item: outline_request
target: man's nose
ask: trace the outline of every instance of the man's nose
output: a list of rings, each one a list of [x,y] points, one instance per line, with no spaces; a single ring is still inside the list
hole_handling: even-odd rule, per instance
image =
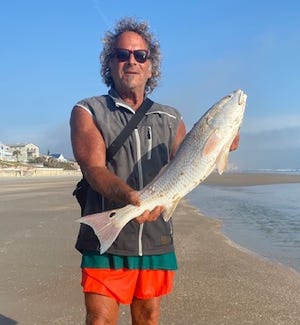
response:
[[[135,59],[134,54],[131,52],[129,56],[128,62],[131,64],[136,64],[137,62]]]

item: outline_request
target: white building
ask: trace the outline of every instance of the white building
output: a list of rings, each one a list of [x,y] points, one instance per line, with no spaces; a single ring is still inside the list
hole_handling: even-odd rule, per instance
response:
[[[12,153],[10,151],[10,147],[6,145],[1,142],[0,143],[0,160],[7,161],[11,161],[13,160]]]
[[[51,157],[56,159],[61,162],[65,162],[68,160],[64,158],[63,154],[59,153],[53,153],[55,154],[50,154]]]
[[[39,151],[39,147],[31,143],[27,144],[14,144],[8,145],[10,153],[12,154],[13,160],[18,161],[27,162],[40,156]]]

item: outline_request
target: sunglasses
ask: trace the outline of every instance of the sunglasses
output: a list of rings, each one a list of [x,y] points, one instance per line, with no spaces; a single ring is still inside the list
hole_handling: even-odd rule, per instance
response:
[[[131,53],[132,55],[133,53],[135,60],[139,63],[145,63],[149,57],[149,51],[145,50],[132,50],[117,48],[114,50],[113,57],[114,57],[120,62],[122,62],[129,61]]]

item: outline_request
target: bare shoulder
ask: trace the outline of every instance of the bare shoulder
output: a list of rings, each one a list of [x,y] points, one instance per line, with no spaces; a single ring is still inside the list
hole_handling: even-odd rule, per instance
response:
[[[92,115],[86,110],[80,107],[75,106],[72,111],[70,121],[71,135],[71,139],[74,156],[77,161],[81,166],[93,164],[100,164],[105,164],[105,143],[100,130],[98,128],[95,123]]]

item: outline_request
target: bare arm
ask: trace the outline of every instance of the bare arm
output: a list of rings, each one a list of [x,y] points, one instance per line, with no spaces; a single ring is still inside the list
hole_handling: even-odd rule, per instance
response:
[[[72,112],[70,121],[71,133],[71,139],[74,156],[80,166],[83,173],[92,188],[108,199],[121,202],[128,204],[139,205],[140,199],[137,191],[134,190],[116,175],[107,169],[106,164],[106,148],[104,140],[101,133],[95,124],[91,115],[86,111],[76,106]],[[146,210],[140,217],[136,218],[137,223],[143,223],[147,221],[153,221],[157,219],[165,208],[159,206],[150,211]],[[182,121],[178,128],[176,137],[171,152],[172,159],[185,134],[185,127]]]
[[[74,156],[80,166],[83,173],[92,188],[110,200],[139,205],[140,201],[138,194],[129,186],[113,173],[106,168],[106,148],[104,140],[101,133],[95,124],[91,115],[86,111],[78,107],[75,107],[72,112],[70,121],[71,133],[71,139]]]

